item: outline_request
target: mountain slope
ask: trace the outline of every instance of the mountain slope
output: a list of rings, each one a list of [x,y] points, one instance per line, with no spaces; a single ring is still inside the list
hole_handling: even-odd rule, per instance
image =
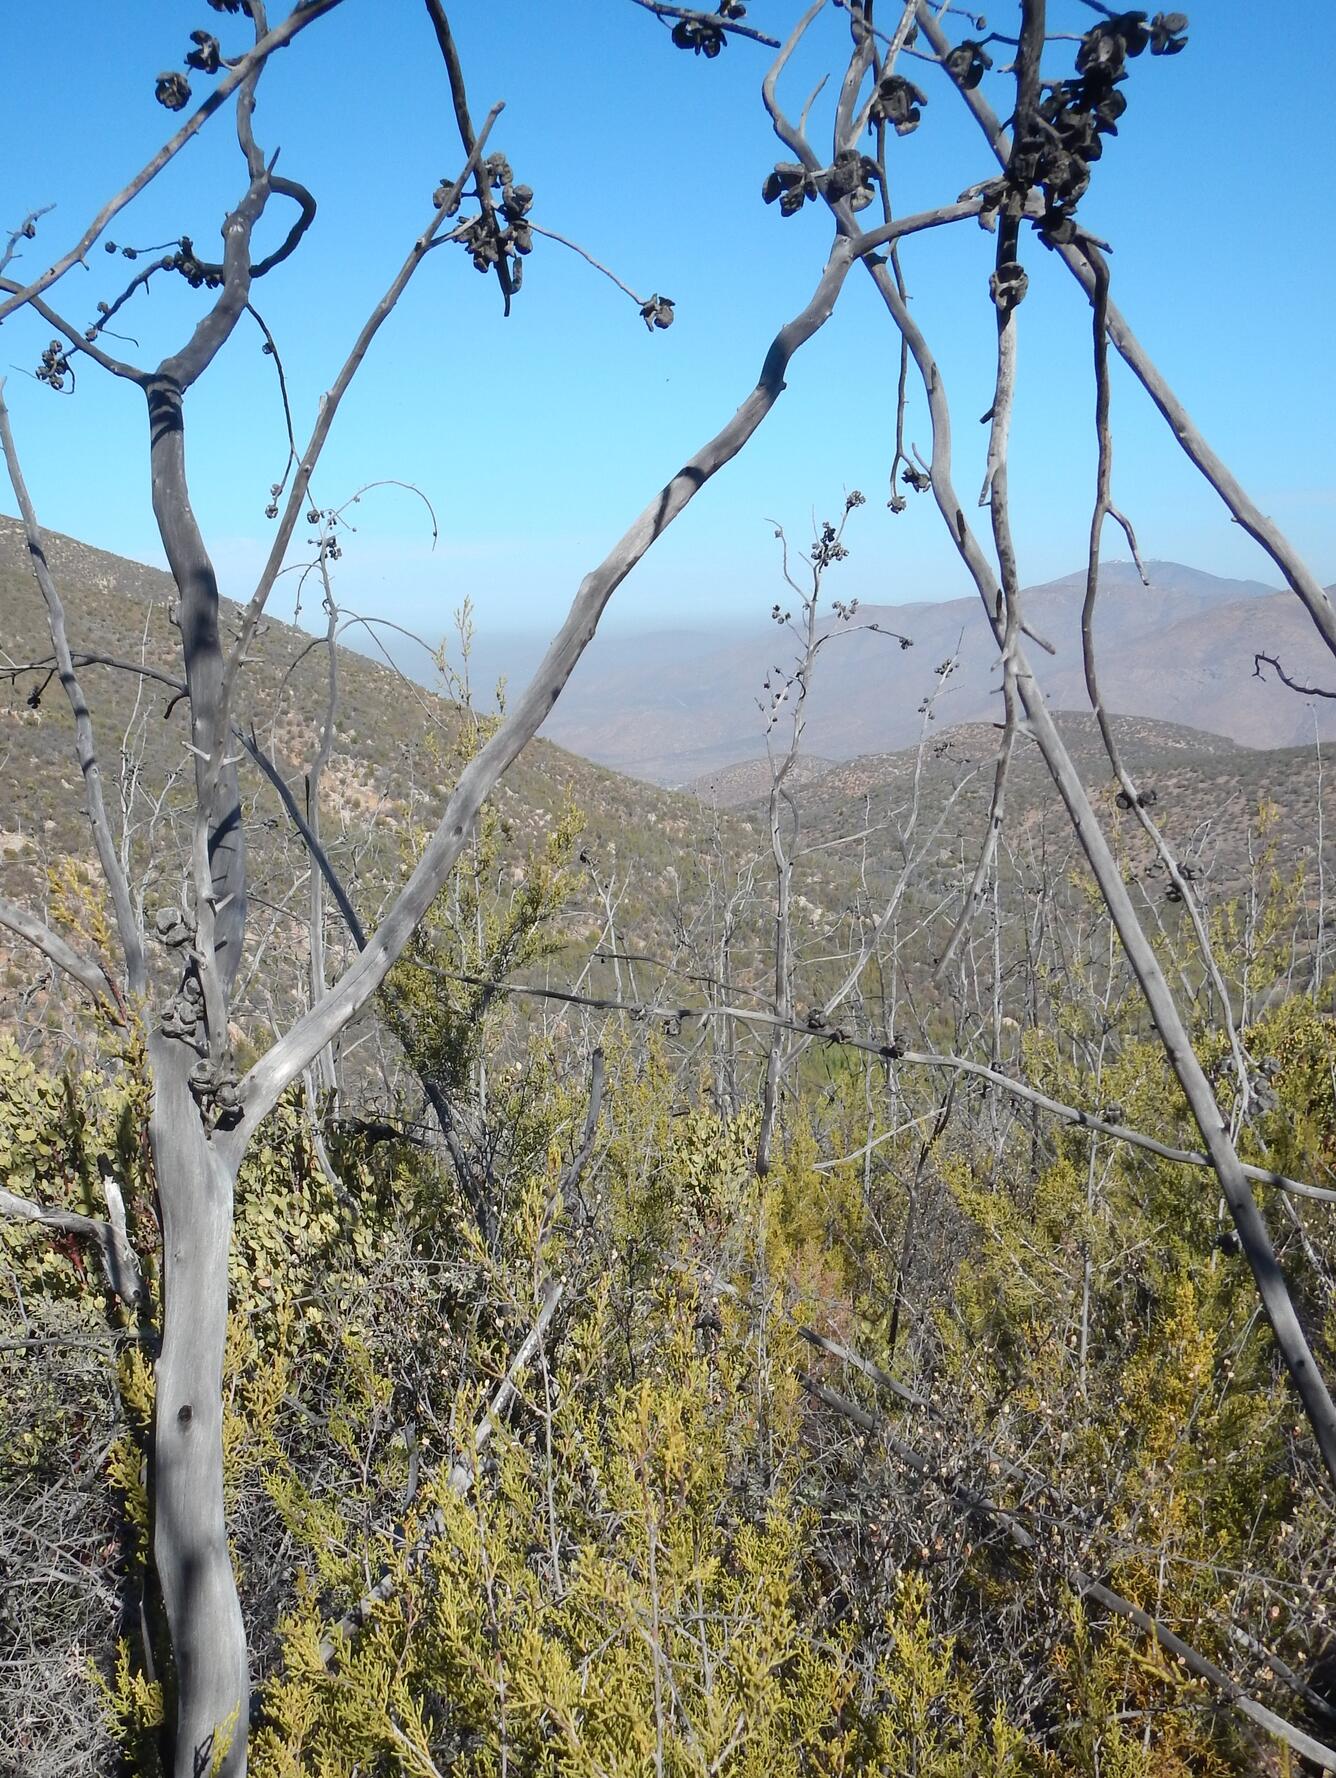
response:
[[[810,786],[804,800],[818,808],[836,799],[861,796],[877,788],[899,784],[949,758],[953,766],[989,765],[996,757],[1001,732],[993,722],[973,722],[925,731],[925,753],[921,762],[917,746],[836,762],[800,755],[788,782]],[[1124,762],[1134,771],[1163,769],[1188,759],[1205,762],[1250,752],[1227,738],[1177,724],[1135,717],[1116,717],[1113,724]],[[767,760],[753,760],[703,775],[689,787],[708,805],[742,811],[761,806],[769,796],[770,768]],[[1059,712],[1056,720],[1073,759],[1086,783],[1098,783],[1110,777],[1106,754],[1095,719],[1084,712]]]
[[[1308,900],[1322,892],[1317,845],[1336,820],[1336,774],[1314,746],[1256,750],[1180,726],[1137,718],[1116,718],[1113,725],[1124,761],[1142,792],[1153,792],[1155,821],[1212,902],[1236,894],[1251,881],[1264,884],[1273,866],[1283,879],[1305,868]],[[896,873],[906,851],[902,837],[912,824],[912,852],[925,848],[921,889],[952,902],[973,868],[986,828],[999,735],[993,724],[968,724],[931,735],[925,746],[862,758],[836,766],[794,792],[805,847],[834,849],[849,835],[858,835],[872,878]],[[1068,818],[1036,748],[1021,740],[1008,773],[1005,851],[1018,860],[1047,849],[1054,884],[1078,854]],[[1150,893],[1164,887],[1149,845],[1134,818],[1116,807],[1114,784],[1095,719],[1086,713],[1060,713],[1056,722],[1097,810],[1128,857],[1129,877],[1144,876]],[[759,801],[735,810],[759,828],[763,806]]]
[[[584,868],[563,929],[573,944],[596,940],[606,918],[599,884],[618,886],[617,938],[652,947],[670,942],[679,909],[699,896],[708,854],[720,835],[721,821],[692,798],[621,777],[540,739],[531,745],[505,776],[492,802],[502,819],[498,882],[503,895],[523,878],[524,862],[554,828],[569,802],[581,810]],[[355,651],[340,646],[337,733],[321,796],[323,838],[365,921],[372,920],[399,878],[415,836],[436,819],[453,782],[458,708]],[[67,699],[47,671],[14,671],[51,654],[45,616],[19,525],[0,517],[0,894],[45,910],[51,903],[50,875],[92,855]],[[178,897],[189,830],[185,709],[168,686],[115,666],[91,665],[79,669],[96,728],[107,799],[117,823],[122,803],[130,809],[132,885],[151,912],[160,896]],[[65,604],[71,649],[178,677],[181,640],[170,619],[174,590],[168,575],[53,534],[46,553]],[[265,620],[240,685],[236,717],[277,763],[300,804],[324,709],[328,671],[324,644],[287,624]],[[253,893],[252,945],[284,960],[300,946],[306,898],[295,893],[306,871],[306,855],[271,787],[248,759],[241,765]],[[26,980],[32,962],[6,941],[0,959]],[[237,608],[223,602],[224,637],[236,632]]]
[[[615,774],[540,739],[511,767],[493,801],[502,823],[493,887],[506,898],[571,801],[583,811],[580,872],[558,929],[554,979],[575,980],[593,950],[629,953],[646,966],[634,994],[657,976],[651,957],[685,969],[735,892],[735,985],[764,992],[772,915],[765,762],[752,761],[715,774],[708,802]],[[862,749],[842,761],[813,743],[790,785],[801,830],[794,910],[815,954],[855,908],[874,906],[909,854],[918,858],[911,907],[925,956],[957,906],[984,832],[997,742],[984,648],[979,646],[952,677],[929,725],[915,705],[903,718],[920,747]],[[339,648],[339,725],[321,802],[326,844],[368,924],[394,889],[417,837],[437,816],[453,779],[459,710],[378,663]],[[1140,783],[1157,791],[1157,816],[1211,894],[1232,893],[1248,876],[1259,805],[1267,804],[1276,866],[1284,872],[1313,854],[1318,820],[1336,822],[1336,777],[1307,749],[1259,751],[1151,716],[1116,718],[1121,747]],[[0,892],[70,924],[69,871],[91,851],[65,698],[44,670],[6,673],[0,664]],[[130,809],[132,882],[148,909],[179,895],[189,831],[184,709],[163,685],[106,665],[82,672],[98,730],[110,804]],[[1164,571],[1153,602],[1115,574],[1106,597],[1111,615],[1124,614],[1125,658],[1153,690],[1168,659],[1172,685],[1211,685],[1207,663],[1183,664],[1192,640],[1209,634],[1226,654],[1250,649],[1278,596]],[[245,1003],[251,1017],[304,994],[306,856],[271,787],[248,761],[242,770],[254,901]],[[48,557],[66,599],[73,647],[176,675],[179,652],[167,576],[55,536]],[[265,622],[242,685],[238,713],[277,762],[300,803],[323,709],[328,664],[323,644],[283,623]],[[1009,779],[1006,854],[1019,858],[1043,841],[1059,884],[1074,841],[1035,750],[1022,742]],[[0,520],[0,652],[13,670],[48,654],[44,615],[17,526]],[[1145,869],[1144,845],[1113,809],[1109,770],[1092,717],[1058,716],[1083,778],[1124,833],[1132,869]],[[843,683],[874,685],[918,651],[853,636],[821,657],[849,648]],[[16,944],[0,945],[0,1016],[10,1016],[33,979],[33,957]],[[729,664],[720,660],[696,677],[688,733],[709,737],[712,698],[726,696]],[[686,664],[671,647],[638,664],[629,643],[615,651],[628,697],[641,676]],[[1034,593],[1035,626],[1071,615],[1080,590],[1070,581]],[[886,732],[850,699],[844,711],[827,704],[826,733]],[[963,613],[922,605],[913,614],[931,649]],[[621,991],[619,963],[604,959],[588,985]],[[1301,699],[1251,681],[1293,714],[1309,715]],[[348,946],[331,915],[331,968]],[[952,724],[953,708],[982,705],[981,719]],[[224,607],[224,631],[235,628],[236,608]]]

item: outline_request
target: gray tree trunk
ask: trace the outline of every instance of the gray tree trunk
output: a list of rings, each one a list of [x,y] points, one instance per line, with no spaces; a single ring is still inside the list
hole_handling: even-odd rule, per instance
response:
[[[150,1127],[163,1239],[163,1317],[161,1350],[156,1369],[156,1415],[153,1436],[153,1554],[173,1653],[175,1742],[168,1766],[175,1778],[240,1778],[245,1771],[249,1690],[246,1639],[227,1539],[223,1488],[222,1377],[228,1306],[228,1261],[236,1168],[231,1147],[211,1140],[187,1083],[191,1052],[180,1042],[155,1037],[150,1044],[155,1087]]]

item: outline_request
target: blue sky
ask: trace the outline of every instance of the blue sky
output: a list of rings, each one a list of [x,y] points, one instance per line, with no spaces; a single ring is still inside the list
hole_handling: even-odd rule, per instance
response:
[[[713,63],[673,50],[658,22],[628,0],[515,0],[502,7],[475,0],[452,9],[476,117],[506,99],[493,140],[536,193],[534,220],[581,242],[637,290],[671,295],[679,318],[670,332],[649,335],[627,299],[572,254],[540,239],[511,319],[502,320],[496,287],[453,248],[431,255],[346,401],[317,481],[325,505],[380,477],[417,483],[436,506],[442,534],[434,550],[420,502],[393,488],[366,497],[340,567],[339,596],[349,607],[438,634],[466,594],[489,632],[551,626],[579,581],[676,466],[728,417],[750,387],[773,330],[806,302],[829,241],[818,205],[785,221],[758,196],[777,149],[758,99],[767,52],[735,40]],[[1336,245],[1313,205],[1336,171],[1328,64],[1267,25],[1249,0],[1215,0],[1195,11],[1184,55],[1134,63],[1127,113],[1083,206],[1083,219],[1113,243],[1114,295],[1214,445],[1327,581],[1336,578],[1336,357],[1330,320]],[[461,161],[446,86],[424,9],[413,0],[348,0],[274,61],[262,84],[256,135],[318,197],[319,215],[299,255],[257,288],[257,302],[282,346],[300,439],[359,325],[427,215],[433,185]],[[753,445],[703,493],[613,602],[620,625],[762,620],[779,591],[771,519],[799,535],[856,485],[869,495],[840,593],[881,601],[959,596],[968,589],[926,497],[897,518],[885,511],[898,345],[861,279],[851,279],[834,320],[793,365],[788,390]],[[7,8],[1,133],[8,226],[32,206],[55,204],[22,267],[51,259],[171,130],[151,91],[157,71],[181,66],[190,29],[206,25],[240,48],[244,24],[194,4]],[[149,501],[142,398],[87,366],[68,400],[29,380],[48,329],[21,318],[0,329],[0,365],[35,501],[46,524],[134,558],[161,561]],[[1023,575],[1034,583],[1080,563],[1092,491],[1088,306],[1062,267],[1032,243],[1011,477]],[[267,547],[266,499],[286,456],[272,366],[244,327],[190,401],[188,451],[196,504],[227,592],[242,597]],[[1135,522],[1144,554],[1272,581],[1269,565],[1193,473],[1145,398],[1122,373],[1115,378],[1116,497]],[[992,373],[991,238],[967,223],[912,244],[904,257],[916,313],[939,354],[957,415],[958,485],[978,486]],[[110,232],[143,247],[186,233],[211,252],[241,164],[222,114]],[[981,139],[941,77],[925,69],[924,124],[892,149],[901,211],[944,201],[993,170]],[[200,299],[166,280],[123,313],[147,360],[182,339]],[[98,251],[52,298],[82,326],[116,289],[124,264]],[[828,6],[789,88],[795,110],[816,70],[838,67],[848,28]],[[1084,29],[1093,15],[1076,0],[1052,0],[1053,28]],[[753,0],[751,22],[780,26],[795,10],[779,0]],[[1069,71],[1071,46],[1056,44],[1049,70]],[[927,448],[923,411],[913,406],[909,433]],[[993,102],[1006,113],[1008,83],[992,78]]]

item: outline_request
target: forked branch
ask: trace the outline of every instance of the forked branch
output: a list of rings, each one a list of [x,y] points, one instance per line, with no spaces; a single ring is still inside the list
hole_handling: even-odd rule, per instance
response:
[[[80,955],[61,936],[30,912],[0,896],[0,925],[22,938],[41,953],[60,970],[85,989],[96,1002],[107,1007],[119,1023],[125,1023],[127,1018],[122,998],[115,984],[100,965]]]
[[[408,882],[366,946],[319,1007],[308,1013],[254,1066],[242,1087],[244,1109],[236,1140],[243,1141],[286,1086],[353,1017],[379,987],[454,869],[479,810],[504,772],[538,730],[594,634],[599,619],[614,591],[705,483],[737,454],[767,416],[784,388],[784,374],[793,355],[828,320],[854,259],[851,247],[837,241],[809,305],[778,333],[766,356],[757,385],[730,421],[674,476],[597,569],[585,577],[564,622],[532,680],[499,727],[461,774],[439,825]]]
[[[120,191],[100,209],[73,247],[58,258],[40,277],[14,291],[0,303],[0,322],[32,302],[75,265],[84,262],[88,253],[117,214],[141,193],[245,81],[257,73],[275,51],[287,45],[298,33],[340,4],[343,0],[303,0],[284,21],[265,34],[224,75],[192,116]]]

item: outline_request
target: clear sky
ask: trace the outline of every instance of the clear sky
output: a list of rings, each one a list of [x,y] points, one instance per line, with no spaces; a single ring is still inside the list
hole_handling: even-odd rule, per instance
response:
[[[760,203],[760,184],[778,152],[758,97],[768,52],[736,40],[713,62],[673,50],[660,23],[629,0],[470,0],[451,9],[477,117],[506,100],[493,140],[536,193],[534,220],[578,240],[636,289],[676,300],[677,325],[652,336],[616,288],[563,248],[539,239],[511,318],[503,321],[497,290],[456,248],[433,253],[376,345],[340,417],[317,481],[325,505],[380,477],[418,484],[436,506],[442,534],[435,550],[420,502],[393,488],[366,497],[339,571],[344,603],[438,634],[466,594],[489,631],[545,627],[664,478],[730,414],[749,389],[774,328],[805,304],[830,237],[818,204],[788,221]],[[1331,319],[1336,250],[1327,212],[1336,163],[1329,57],[1296,44],[1253,0],[1212,0],[1194,10],[1185,54],[1134,62],[1127,113],[1081,212],[1113,245],[1114,295],[1214,445],[1327,581],[1336,578],[1336,358]],[[256,289],[283,352],[300,440],[353,336],[428,213],[433,186],[461,162],[443,70],[418,0],[348,0],[274,60],[262,84],[256,135],[319,199],[319,216],[298,255]],[[841,592],[883,601],[960,596],[968,589],[926,497],[897,518],[885,511],[898,345],[861,279],[850,279],[835,319],[792,366],[789,389],[749,450],[708,488],[615,600],[618,622],[650,626],[761,618],[779,593],[770,523],[779,518],[797,535],[857,485],[869,495]],[[7,226],[31,207],[53,204],[19,269],[45,266],[170,132],[173,120],[152,98],[157,72],[182,65],[190,29],[203,25],[241,48],[246,21],[159,0],[16,5],[5,7],[1,137]],[[48,329],[22,318],[0,328],[0,365],[35,501],[46,524],[136,559],[162,561],[150,508],[142,397],[88,365],[67,399],[30,380]],[[1088,307],[1063,267],[1031,242],[1012,482],[1023,576],[1035,583],[1081,562],[1092,492]],[[189,459],[198,512],[228,593],[242,597],[268,543],[264,506],[286,456],[272,364],[247,323],[189,401]],[[1194,475],[1140,390],[1122,373],[1115,379],[1116,498],[1137,524],[1143,554],[1271,581],[1275,572]],[[904,259],[917,313],[940,357],[958,419],[958,485],[978,486],[993,364],[989,237],[969,222],[911,244]],[[188,233],[209,253],[241,167],[226,113],[109,232],[142,247]],[[901,212],[946,200],[994,170],[981,138],[939,72],[910,65],[930,96],[919,131],[891,149]],[[146,361],[181,341],[201,298],[166,278],[122,315]],[[52,297],[81,326],[129,268],[98,250]],[[796,110],[812,72],[840,66],[848,24],[827,6],[788,92]],[[1077,0],[1051,0],[1053,29],[1085,29],[1094,15]],[[785,0],[753,0],[750,22],[781,27],[796,10]],[[1005,116],[1011,84],[995,74],[986,89]],[[1071,45],[1053,44],[1049,72],[1070,72]],[[913,406],[909,433],[928,446],[922,405]],[[277,202],[266,225],[277,239],[288,213]]]

